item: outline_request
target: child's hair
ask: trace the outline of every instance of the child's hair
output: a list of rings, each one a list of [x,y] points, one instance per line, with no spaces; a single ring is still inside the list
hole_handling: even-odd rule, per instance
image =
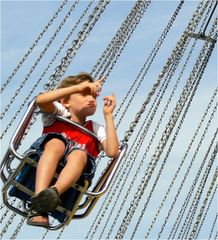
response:
[[[93,82],[94,82],[94,81],[93,77],[88,73],[82,72],[77,75],[73,76],[69,76],[62,80],[60,84],[59,84],[57,88],[63,88],[70,87],[70,86],[79,84],[86,81]]]

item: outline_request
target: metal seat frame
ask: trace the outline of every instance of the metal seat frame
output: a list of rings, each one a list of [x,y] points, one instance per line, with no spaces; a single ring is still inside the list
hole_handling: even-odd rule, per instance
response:
[[[23,185],[16,181],[16,177],[22,169],[25,163],[29,164],[34,167],[37,167],[37,162],[29,157],[34,151],[30,151],[25,155],[21,155],[17,150],[20,144],[22,138],[36,108],[35,99],[29,104],[26,112],[20,122],[14,134],[11,139],[8,149],[2,161],[0,170],[1,178],[4,184],[2,191],[3,196],[3,200],[6,206],[13,211],[27,218],[27,211],[25,208],[22,210],[16,207],[11,205],[8,200],[9,196],[8,192],[12,185],[30,196],[33,196],[34,192]],[[56,230],[60,228],[65,224],[69,224],[72,219],[79,219],[87,217],[93,209],[99,198],[107,192],[110,186],[120,164],[126,153],[127,148],[128,146],[126,142],[120,146],[119,154],[117,158],[112,159],[104,172],[97,182],[92,190],[89,190],[89,181],[84,179],[83,186],[76,184],[75,183],[72,187],[80,192],[80,193],[73,207],[72,211],[70,211],[61,206],[57,206],[57,210],[65,214],[67,219],[62,223],[52,226],[47,227],[50,230]],[[96,138],[95,134],[82,126],[62,117],[58,117],[59,120],[64,121],[70,124],[84,132],[91,135]],[[11,164],[14,158],[20,160],[20,162],[15,170],[11,168]],[[80,209],[85,209],[83,213],[77,214],[75,212]],[[86,198],[81,205],[81,203],[84,196],[86,194]],[[56,179],[58,176],[56,173]]]

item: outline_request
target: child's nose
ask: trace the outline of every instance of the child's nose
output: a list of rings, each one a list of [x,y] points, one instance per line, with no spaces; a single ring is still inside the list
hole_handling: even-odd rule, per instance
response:
[[[94,101],[95,100],[95,96],[94,96],[90,94],[88,97],[90,100]]]

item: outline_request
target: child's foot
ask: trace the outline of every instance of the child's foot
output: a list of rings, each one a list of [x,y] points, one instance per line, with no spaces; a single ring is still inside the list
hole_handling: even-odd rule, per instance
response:
[[[42,215],[32,210],[30,210],[28,214],[27,220],[27,224],[33,226],[43,227],[48,228],[49,226],[48,216],[45,214]]]
[[[61,202],[59,196],[59,194],[56,188],[55,187],[51,187],[42,191],[38,194],[37,195],[32,197],[31,200],[32,204],[32,208],[36,211],[40,213],[45,212],[49,212],[54,211]]]

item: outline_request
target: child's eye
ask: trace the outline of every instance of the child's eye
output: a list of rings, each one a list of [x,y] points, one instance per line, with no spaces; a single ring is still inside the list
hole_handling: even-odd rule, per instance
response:
[[[91,91],[88,89],[84,91],[81,93],[84,97],[85,96],[91,94]]]

